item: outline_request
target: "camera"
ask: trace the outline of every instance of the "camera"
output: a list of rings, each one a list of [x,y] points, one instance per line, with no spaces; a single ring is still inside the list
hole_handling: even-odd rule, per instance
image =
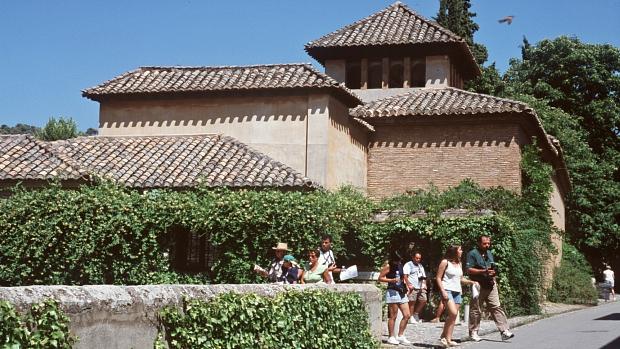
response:
[[[419,276],[418,279],[419,281],[423,281],[424,280],[428,278],[425,276]]]

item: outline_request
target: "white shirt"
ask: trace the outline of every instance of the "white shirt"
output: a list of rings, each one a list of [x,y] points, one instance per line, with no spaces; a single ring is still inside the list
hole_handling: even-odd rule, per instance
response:
[[[462,268],[461,263],[456,264],[456,265],[449,261],[448,261],[446,269],[442,280],[442,284],[443,288],[447,291],[452,291],[462,293],[461,283],[461,279],[463,275],[463,271]]]
[[[319,251],[320,255],[318,259],[319,264],[329,266],[335,263],[335,257],[332,250],[331,249],[326,252],[323,252],[323,250],[319,248]],[[331,281],[331,284],[335,284],[335,282],[331,270],[329,273]]]
[[[421,264],[416,264],[412,261],[408,261],[403,267],[403,273],[410,276],[408,278],[410,287],[417,289],[423,288],[425,284],[419,280],[419,277],[426,276],[424,268]]]
[[[608,269],[604,270],[603,272],[605,279],[605,281],[609,281],[613,282],[614,280],[614,272],[612,270]]]

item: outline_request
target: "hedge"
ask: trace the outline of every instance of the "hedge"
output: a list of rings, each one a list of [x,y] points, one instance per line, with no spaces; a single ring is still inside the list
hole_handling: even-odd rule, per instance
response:
[[[11,304],[4,300],[0,300],[0,347],[13,349],[26,348],[38,349],[55,348],[63,348],[70,349],[77,339],[69,333],[69,318],[60,310],[56,301],[52,300],[47,300],[33,305],[28,313],[23,316],[19,315]]]
[[[378,348],[378,344],[369,331],[368,315],[360,296],[353,293],[345,294],[326,291],[290,291],[279,294],[272,298],[249,294],[226,293],[207,302],[198,300],[187,300],[181,312],[174,308],[166,308],[160,313],[162,332],[154,346],[163,348],[165,343],[170,348],[301,348],[317,349],[346,348]]]

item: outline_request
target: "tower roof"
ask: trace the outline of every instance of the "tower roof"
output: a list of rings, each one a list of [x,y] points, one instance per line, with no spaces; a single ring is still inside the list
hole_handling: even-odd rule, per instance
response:
[[[475,75],[479,75],[479,69],[471,52],[464,39],[435,22],[420,15],[401,2],[398,1],[382,10],[306,44],[305,48],[308,54],[323,64],[326,59],[333,58],[334,54],[342,54],[347,50],[358,49],[367,49],[371,47],[413,47],[420,48],[425,47],[430,50],[442,47],[455,49],[461,55],[469,69]]]

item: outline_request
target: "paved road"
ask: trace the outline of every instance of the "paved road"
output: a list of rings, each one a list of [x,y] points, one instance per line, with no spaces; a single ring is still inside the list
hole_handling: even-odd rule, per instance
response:
[[[511,341],[501,342],[499,332],[483,336],[484,340],[478,343],[467,342],[463,343],[462,348],[473,349],[499,348],[508,349],[526,348],[531,349],[546,349],[559,348],[580,349],[584,348],[591,349],[620,349],[620,301],[606,304],[541,320],[524,326],[518,327],[513,330],[515,336]]]

